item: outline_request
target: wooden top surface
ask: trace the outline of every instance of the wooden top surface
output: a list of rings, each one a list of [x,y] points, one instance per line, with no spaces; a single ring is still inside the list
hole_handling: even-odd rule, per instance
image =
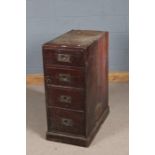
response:
[[[101,31],[85,30],[72,30],[60,36],[55,39],[50,41],[43,45],[47,45],[49,46],[55,44],[55,45],[59,45],[63,47],[71,46],[75,46],[80,48],[81,47],[86,47],[88,46],[96,40],[100,38],[105,32]]]

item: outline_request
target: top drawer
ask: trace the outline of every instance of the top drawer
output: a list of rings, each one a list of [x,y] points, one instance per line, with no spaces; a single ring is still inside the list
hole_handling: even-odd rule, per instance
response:
[[[56,65],[60,65],[77,66],[84,66],[84,56],[82,51],[75,49],[76,50],[70,49],[45,49],[43,50],[44,64],[47,66]]]

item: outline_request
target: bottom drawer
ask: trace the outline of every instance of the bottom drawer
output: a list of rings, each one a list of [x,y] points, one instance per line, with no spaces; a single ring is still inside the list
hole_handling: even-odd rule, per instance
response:
[[[58,108],[48,108],[48,126],[49,130],[52,130],[62,132],[67,132],[67,133],[83,135],[85,134],[85,120],[84,113],[82,112],[78,112],[67,110],[62,109]]]

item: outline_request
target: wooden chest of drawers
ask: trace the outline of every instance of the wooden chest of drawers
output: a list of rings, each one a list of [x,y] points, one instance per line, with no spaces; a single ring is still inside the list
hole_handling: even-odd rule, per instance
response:
[[[47,118],[48,130],[46,136],[48,140],[58,141],[82,146],[88,146],[93,138],[97,132],[100,126],[105,119],[109,112],[108,99],[108,32],[85,30],[72,30],[57,38],[44,44],[42,48],[43,50],[44,75],[45,83],[46,104],[47,114]]]

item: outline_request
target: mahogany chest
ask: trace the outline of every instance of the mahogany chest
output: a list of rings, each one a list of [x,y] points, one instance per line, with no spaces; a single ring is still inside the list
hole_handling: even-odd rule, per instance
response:
[[[68,143],[77,145],[82,146],[88,146],[97,132],[100,126],[107,116],[109,112],[108,99],[108,32],[97,31],[87,30],[72,30],[46,43],[42,46],[43,52],[44,79],[45,85],[47,120],[48,130],[46,135],[46,139],[55,141]]]

